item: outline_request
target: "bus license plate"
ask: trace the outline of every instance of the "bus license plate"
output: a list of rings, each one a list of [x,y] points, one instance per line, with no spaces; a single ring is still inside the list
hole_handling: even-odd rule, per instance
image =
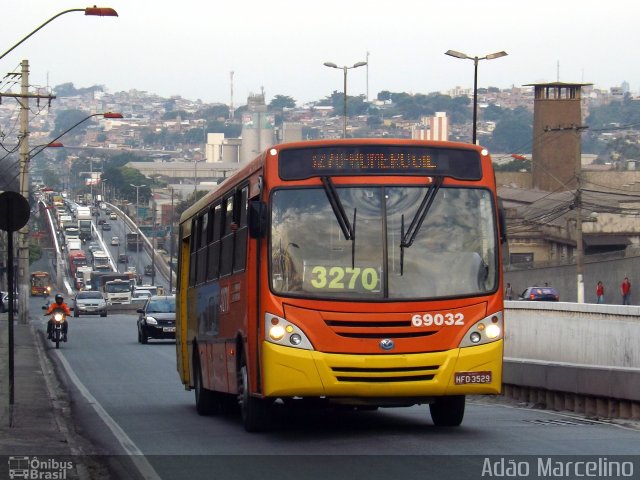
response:
[[[486,384],[491,383],[492,379],[492,371],[478,371],[476,372],[456,372],[454,376],[454,381],[456,385],[471,384]]]
[[[176,328],[174,327],[163,327],[163,332],[175,332]]]

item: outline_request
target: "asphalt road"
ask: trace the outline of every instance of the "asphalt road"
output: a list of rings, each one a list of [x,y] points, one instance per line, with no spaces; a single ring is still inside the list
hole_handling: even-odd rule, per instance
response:
[[[211,470],[230,478],[421,478],[442,478],[457,472],[452,478],[481,478],[486,456],[499,459],[522,458],[534,468],[538,458],[553,455],[584,455],[594,458],[630,455],[640,458],[640,430],[614,424],[500,403],[488,398],[469,398],[463,426],[456,428],[438,428],[432,425],[427,406],[371,411],[346,411],[275,408],[273,429],[261,434],[245,433],[237,412],[215,417],[201,417],[196,413],[193,393],[183,390],[175,366],[175,343],[170,341],[152,341],[147,345],[137,344],[136,316],[111,314],[107,318],[83,317],[70,319],[69,341],[56,351],[50,346],[48,353],[69,379],[68,384],[75,406],[77,427],[86,433],[108,454],[145,455],[136,458],[139,467],[148,478],[211,478]]]

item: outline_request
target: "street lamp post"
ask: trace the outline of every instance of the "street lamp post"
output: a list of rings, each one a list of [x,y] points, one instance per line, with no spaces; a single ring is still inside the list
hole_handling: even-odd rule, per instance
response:
[[[53,16],[15,44],[5,52],[0,55],[0,60],[37,32],[45,26],[57,18],[65,14],[73,12],[84,12],[85,16],[118,16],[117,12],[113,8],[105,7],[97,7],[93,7],[70,9],[61,12]]]
[[[174,187],[168,187],[171,191],[171,204],[170,229],[169,236],[170,246],[169,285],[169,295],[172,291],[173,263],[174,250],[173,235],[174,211]]]
[[[156,213],[155,202],[152,214],[153,215],[152,228],[152,234],[151,243],[152,247],[151,264],[151,285],[155,285],[155,261],[156,239]]]
[[[136,189],[136,228],[137,232],[136,247],[136,277],[140,276],[139,271],[140,264],[139,257],[139,247],[141,239],[141,233],[139,227],[139,189],[147,185],[137,185],[129,184]]]
[[[474,64],[474,76],[473,99],[473,112],[472,135],[472,142],[475,146],[477,139],[477,85],[478,63],[481,60],[489,60],[499,58],[508,55],[506,52],[502,51],[486,55],[482,57],[474,56],[472,57],[460,52],[452,50],[448,50],[445,54],[456,58],[473,60]]]
[[[360,67],[367,65],[367,62],[358,62],[351,66],[346,66],[340,67],[334,63],[330,62],[325,62],[324,65],[331,68],[342,69],[344,76],[344,86],[343,90],[344,94],[343,107],[343,138],[346,138],[347,132],[347,74],[348,70]]]

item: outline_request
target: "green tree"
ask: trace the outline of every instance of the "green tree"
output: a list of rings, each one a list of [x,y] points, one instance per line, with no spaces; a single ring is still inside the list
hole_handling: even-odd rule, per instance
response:
[[[217,104],[198,111],[195,116],[197,118],[204,118],[210,121],[215,121],[221,119],[227,119],[229,116],[229,106],[222,104]]]
[[[532,148],[533,134],[532,122],[533,122],[532,114],[524,107],[518,107],[514,110],[504,109],[504,115],[496,121],[496,126],[491,136],[487,139],[481,142],[494,151],[519,153],[524,151],[530,152]]]
[[[54,129],[51,135],[54,139],[56,137],[77,123],[88,117],[91,114],[84,111],[76,109],[60,110],[56,116]],[[91,118],[81,123],[70,131],[67,135],[71,136],[75,134],[85,133],[88,126],[96,123]]]
[[[190,207],[194,204],[200,199],[208,192],[205,190],[198,190],[188,195],[186,199],[178,203],[175,207],[175,214],[178,219],[179,217]]]
[[[268,106],[270,110],[277,110],[281,111],[285,108],[295,108],[296,104],[295,100],[291,97],[282,95],[276,95],[271,101]]]

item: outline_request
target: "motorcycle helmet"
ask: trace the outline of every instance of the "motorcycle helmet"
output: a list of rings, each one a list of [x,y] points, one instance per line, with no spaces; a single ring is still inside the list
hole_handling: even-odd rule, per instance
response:
[[[64,300],[62,295],[60,294],[56,294],[55,297],[55,301],[58,305],[59,304],[63,303]]]

